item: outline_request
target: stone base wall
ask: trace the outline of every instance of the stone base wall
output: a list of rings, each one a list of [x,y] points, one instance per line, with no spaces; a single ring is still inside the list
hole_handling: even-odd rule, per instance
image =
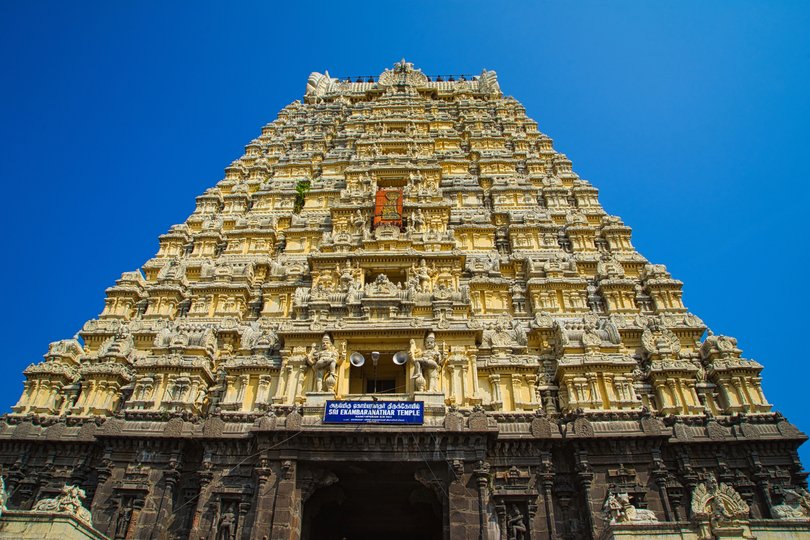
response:
[[[624,524],[609,526],[603,533],[600,540],[643,540],[653,538],[657,540],[714,540],[714,538],[731,538],[736,539],[749,538],[757,540],[805,540],[810,538],[810,519],[803,522],[778,521],[774,520],[754,520],[745,529],[744,534],[735,534],[731,536],[716,534],[710,537],[701,536],[700,532],[698,527],[689,523],[662,523],[653,525],[647,524]]]
[[[783,521],[775,522],[758,521],[751,524],[751,530],[754,536],[759,540],[805,540],[810,538],[810,521],[802,522],[787,522]]]
[[[108,537],[80,522],[75,517],[54,513],[15,511],[6,511],[0,518],[0,540],[108,540]]]
[[[110,538],[214,539],[220,531],[232,540],[307,540],[312,530],[313,509],[333,503],[340,490],[350,492],[358,470],[374,470],[377,476],[398,468],[399,480],[391,489],[408,489],[425,508],[434,504],[436,518],[430,526],[442,540],[506,540],[520,522],[531,539],[552,538],[564,540],[622,538],[698,539],[694,525],[694,494],[724,488],[755,538],[797,538],[806,532],[797,522],[773,520],[775,510],[805,512],[790,496],[804,496],[805,477],[795,450],[805,437],[797,432],[791,439],[780,433],[768,439],[768,430],[784,429],[782,418],[764,417],[758,437],[683,438],[662,419],[647,417],[548,417],[533,414],[495,415],[481,411],[448,411],[441,425],[339,427],[317,424],[317,417],[291,410],[284,416],[259,418],[254,422],[233,422],[218,416],[201,424],[179,419],[149,423],[116,419],[67,428],[61,438],[49,437],[48,429],[31,423],[7,424],[0,429],[0,462],[12,512],[30,510],[36,501],[56,495],[67,484],[83,488],[95,528]],[[656,525],[621,524],[611,528],[605,508],[610,497],[624,497],[634,513],[655,517]],[[371,482],[360,496],[373,503],[378,488]]]

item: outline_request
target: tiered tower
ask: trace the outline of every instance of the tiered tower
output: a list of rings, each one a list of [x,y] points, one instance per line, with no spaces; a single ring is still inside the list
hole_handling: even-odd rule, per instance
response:
[[[633,249],[630,228],[599,206],[596,188],[579,177],[515,99],[503,96],[494,71],[471,77],[428,77],[404,60],[378,76],[344,81],[313,72],[303,101],[286,106],[226,171],[225,178],[198,198],[194,214],[161,237],[158,255],[108,288],[104,311],[74,338],[52,343],[43,363],[29,365],[23,394],[0,430],[0,455],[12,508],[24,508],[73,484],[86,490],[95,527],[113,538],[359,538],[366,534],[389,538],[587,538],[599,536],[678,534],[699,538],[731,532],[763,538],[765,527],[796,532],[810,522],[810,500],[796,450],[806,437],[771,409],[760,388],[760,363],[742,358],[735,338],[713,335],[681,302],[682,283]],[[422,403],[415,425],[328,423],[324,406],[336,402],[355,404]]]

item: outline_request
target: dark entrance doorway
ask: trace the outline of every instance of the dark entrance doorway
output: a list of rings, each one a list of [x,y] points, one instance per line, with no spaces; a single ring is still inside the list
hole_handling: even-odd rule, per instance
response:
[[[407,463],[337,463],[322,466],[338,475],[338,483],[317,490],[305,504],[303,513],[302,540],[404,540],[440,540],[444,538],[443,532],[442,505],[433,492],[415,480],[416,465]]]

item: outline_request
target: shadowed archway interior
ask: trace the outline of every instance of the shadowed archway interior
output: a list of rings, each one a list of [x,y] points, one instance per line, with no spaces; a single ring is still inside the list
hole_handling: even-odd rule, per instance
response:
[[[331,464],[326,468],[336,474],[339,479],[337,483],[320,489],[313,494],[304,506],[302,540],[369,540],[383,538],[394,540],[418,538],[428,540],[443,539],[442,506],[433,492],[415,480],[414,475],[418,466],[406,463],[354,463]]]

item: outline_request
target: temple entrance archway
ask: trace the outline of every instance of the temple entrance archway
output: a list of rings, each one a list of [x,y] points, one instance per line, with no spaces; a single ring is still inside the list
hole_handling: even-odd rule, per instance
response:
[[[304,504],[302,520],[302,540],[395,540],[411,540],[417,538],[427,540],[440,540],[444,538],[443,523],[443,507],[434,492],[415,480],[414,475],[418,467],[412,463],[353,462],[323,465],[338,477],[338,482],[317,490]]]

